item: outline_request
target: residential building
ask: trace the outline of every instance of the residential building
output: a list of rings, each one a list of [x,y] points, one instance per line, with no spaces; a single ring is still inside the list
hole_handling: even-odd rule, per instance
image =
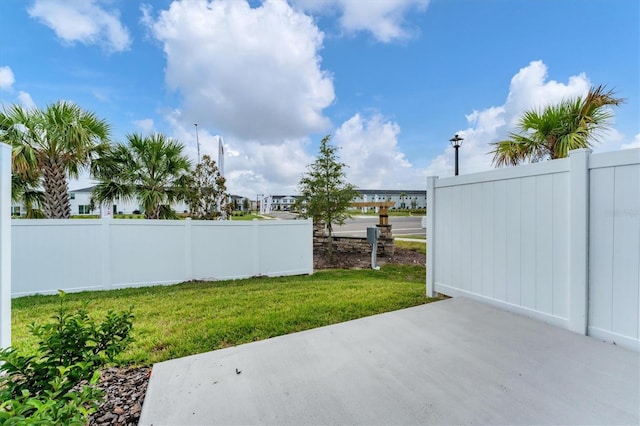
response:
[[[91,206],[91,193],[94,187],[88,187],[75,190],[69,191],[69,195],[71,208],[71,215],[75,216],[80,215],[101,215],[100,206]],[[114,200],[111,208],[107,214],[131,214],[144,212],[144,209],[137,198],[130,200],[118,199]],[[11,210],[12,216],[24,216],[27,210],[19,203],[12,203]],[[173,210],[178,213],[187,213],[189,209],[188,205],[184,202],[179,202],[172,205]],[[236,195],[231,195],[232,202],[237,206],[236,210],[242,210],[244,197]]]
[[[395,190],[373,189],[358,189],[359,196],[353,201],[362,202],[389,201],[396,203],[391,209],[426,209],[426,190]],[[270,201],[271,211],[287,211],[291,209],[298,195],[270,195]]]

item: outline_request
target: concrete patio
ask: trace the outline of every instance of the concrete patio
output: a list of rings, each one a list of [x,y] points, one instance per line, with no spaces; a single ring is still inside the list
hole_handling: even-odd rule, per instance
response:
[[[463,298],[455,298],[421,306],[161,363],[154,366],[139,425],[278,424],[640,424],[640,354],[609,344]]]

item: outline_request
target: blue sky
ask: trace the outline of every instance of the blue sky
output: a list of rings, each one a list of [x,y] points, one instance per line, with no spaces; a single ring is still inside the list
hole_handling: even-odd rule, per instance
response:
[[[341,160],[349,165],[347,179],[361,188],[422,189],[428,175],[449,176],[453,174],[453,152],[447,141],[456,133],[465,138],[460,154],[461,174],[490,169],[489,144],[506,136],[522,111],[584,94],[591,85],[606,84],[627,101],[615,111],[615,124],[595,151],[608,151],[640,146],[640,2],[633,0],[324,0],[229,1],[40,0],[3,0],[0,6],[0,103],[43,107],[60,99],[73,101],[111,123],[113,141],[122,141],[127,133],[160,131],[183,142],[191,159],[197,158],[194,122],[198,124],[201,152],[217,157],[216,135],[223,136],[226,148],[225,169],[230,192],[242,195],[293,193],[306,165],[313,161],[321,137],[330,133],[340,149]],[[90,184],[86,176],[71,184],[72,190]]]

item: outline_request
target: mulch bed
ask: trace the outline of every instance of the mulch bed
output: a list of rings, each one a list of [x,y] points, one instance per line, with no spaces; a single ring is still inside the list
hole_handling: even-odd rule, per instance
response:
[[[99,410],[90,417],[90,426],[105,426],[109,425],[126,426],[134,426],[138,423],[149,379],[151,375],[151,368],[147,367],[135,368],[117,368],[113,367],[102,371],[99,387],[106,392],[105,402],[100,406]],[[368,269],[372,266],[370,254],[346,253],[334,254],[334,259],[330,263],[323,255],[314,255],[314,269]],[[425,255],[414,251],[396,248],[393,257],[378,256],[377,265],[394,264],[425,265],[426,259]]]
[[[138,423],[151,371],[150,367],[132,368],[117,368],[113,367],[102,371],[99,386],[105,393],[105,399],[97,412],[91,415],[89,424],[98,426],[105,425],[134,426]]]
[[[371,257],[370,253],[336,253],[332,262],[322,255],[314,253],[314,270],[329,269],[371,269]],[[426,261],[426,255],[407,249],[401,249],[396,247],[393,256],[378,256],[377,261],[377,265],[393,264],[414,265],[425,265]]]

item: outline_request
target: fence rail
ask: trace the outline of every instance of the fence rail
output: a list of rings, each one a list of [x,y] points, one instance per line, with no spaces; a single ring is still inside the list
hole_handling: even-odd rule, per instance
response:
[[[12,297],[55,293],[59,288],[68,291],[96,290],[175,283],[192,280],[214,280],[244,278],[254,276],[274,276],[313,274],[312,224],[310,220],[244,221],[146,220],[105,219],[96,220],[12,220]]]
[[[428,178],[427,185],[427,294],[437,292],[449,295],[463,295],[549,322],[582,334],[589,334],[640,351],[640,149],[592,155],[589,149],[572,151],[569,158],[530,165],[444,179]]]

